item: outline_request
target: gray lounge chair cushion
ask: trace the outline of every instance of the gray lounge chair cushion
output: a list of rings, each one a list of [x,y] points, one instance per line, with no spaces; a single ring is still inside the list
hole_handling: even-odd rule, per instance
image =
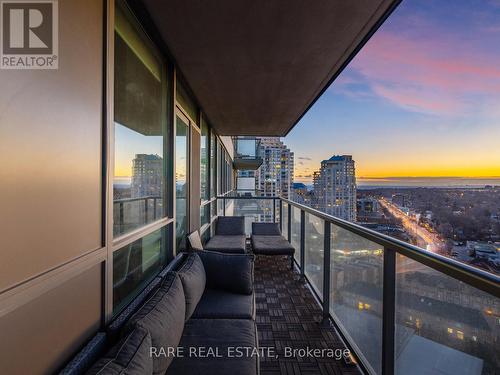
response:
[[[246,235],[216,235],[207,242],[205,246],[205,250],[215,251],[227,253],[244,254],[246,251]]]
[[[214,375],[254,375],[258,373],[258,357],[244,354],[239,358],[233,354],[232,358],[228,353],[231,348],[240,347],[257,348],[257,339],[256,326],[254,320],[226,319],[191,319],[186,325],[180,345],[184,352],[184,357],[176,357],[166,375],[189,375],[193,374]],[[191,347],[197,350],[204,348],[206,353],[207,348],[217,349],[221,358],[212,357],[204,358],[187,355]]]
[[[218,289],[230,292],[244,294],[253,294],[254,268],[254,256],[249,254],[223,254],[225,253],[203,251],[197,253],[200,257],[204,266],[206,274],[206,287],[212,289]]]
[[[175,347],[179,344],[184,328],[186,304],[182,283],[177,273],[169,272],[166,276],[160,287],[151,295],[143,307],[136,312],[130,319],[124,329],[125,334],[138,327],[147,330],[151,336],[152,346],[158,349],[163,348],[166,352],[169,347]],[[164,373],[174,358],[167,356],[153,356],[153,374],[164,374]]]
[[[192,319],[206,318],[215,319],[255,319],[255,295],[238,294],[220,290],[207,289],[205,292],[192,316]]]
[[[178,271],[178,274],[182,283],[186,302],[185,320],[187,321],[191,316],[202,296],[204,292],[206,283],[206,276],[203,264],[199,256],[195,253],[191,253]]]
[[[129,335],[125,337],[117,344],[103,357],[97,361],[87,373],[87,375],[117,375],[121,374],[136,375],[142,375],[153,374],[153,360],[150,354],[150,349],[152,344],[151,337],[148,331],[142,328],[135,328]]]
[[[279,224],[275,223],[254,223],[256,222],[252,223],[252,234],[255,235],[268,235],[273,236],[271,235],[281,236],[281,232],[279,226]]]
[[[219,216],[217,219],[215,235],[245,235],[245,225],[244,216]]]
[[[252,235],[251,239],[252,243],[252,247],[255,254],[268,255],[293,255],[295,251],[294,247],[286,240],[281,236],[272,236]]]

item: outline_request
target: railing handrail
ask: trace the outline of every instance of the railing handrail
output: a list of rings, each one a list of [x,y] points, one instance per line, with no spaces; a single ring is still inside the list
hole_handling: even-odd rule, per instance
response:
[[[113,199],[113,203],[124,203],[128,202],[144,200],[153,199],[160,199],[163,197],[159,196],[146,196],[142,197],[126,198],[125,198],[114,200]]]
[[[227,195],[231,192],[229,192],[222,195],[215,197],[218,199],[244,199],[253,200],[257,199],[270,200],[278,200],[282,198],[275,196],[249,196]]]
[[[360,225],[338,218],[302,204],[280,197],[282,201],[316,216],[337,226],[359,235],[362,237],[381,245],[385,248],[394,251],[447,275],[481,290],[482,290],[500,299],[500,277],[494,274],[444,256],[428,251],[416,246],[364,227]]]

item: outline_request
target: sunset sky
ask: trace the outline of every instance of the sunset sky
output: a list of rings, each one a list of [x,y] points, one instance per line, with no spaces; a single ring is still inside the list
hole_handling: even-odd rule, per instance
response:
[[[488,177],[500,175],[500,0],[404,0],[398,8],[300,122],[283,141],[295,152],[295,180],[308,183],[312,172],[319,168],[320,161],[336,154],[352,154],[356,164],[357,177],[446,176]]]

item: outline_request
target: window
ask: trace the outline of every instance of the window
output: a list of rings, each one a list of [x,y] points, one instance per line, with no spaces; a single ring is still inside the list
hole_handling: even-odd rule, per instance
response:
[[[200,197],[202,202],[209,199],[209,157],[209,129],[208,125],[205,121],[201,121],[201,134],[200,157]]]
[[[166,116],[164,102],[166,96],[164,66],[159,54],[149,40],[136,23],[133,17],[124,6],[117,6],[115,16],[114,136],[115,146],[114,154],[113,209],[113,232],[116,237],[159,219],[165,216],[164,201],[164,171],[165,161],[164,148],[165,122]]]
[[[165,227],[147,235],[144,237],[127,245],[113,253],[113,313],[117,314],[151,281],[166,264]]]
[[[216,178],[217,166],[216,159],[216,137],[213,131],[212,130],[210,137],[210,181],[211,185],[210,189],[211,197],[215,197],[217,194],[217,182]]]
[[[198,112],[196,104],[193,101],[187,91],[184,85],[181,81],[177,80],[176,87],[176,100],[186,113],[194,122],[198,122]]]
[[[176,118],[176,150],[175,154],[176,162],[175,166],[176,202],[176,226],[177,250],[184,248],[184,239],[188,229],[188,176],[188,147],[189,123],[188,119],[183,116],[179,113]]]

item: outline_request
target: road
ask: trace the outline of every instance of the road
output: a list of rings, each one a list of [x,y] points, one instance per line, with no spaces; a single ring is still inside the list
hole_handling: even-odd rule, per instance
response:
[[[432,252],[439,252],[444,249],[444,243],[440,237],[435,233],[430,232],[427,228],[420,226],[414,218],[407,215],[396,205],[383,198],[378,200],[382,206],[388,210],[391,215],[400,220],[405,230],[417,240],[417,246]]]

